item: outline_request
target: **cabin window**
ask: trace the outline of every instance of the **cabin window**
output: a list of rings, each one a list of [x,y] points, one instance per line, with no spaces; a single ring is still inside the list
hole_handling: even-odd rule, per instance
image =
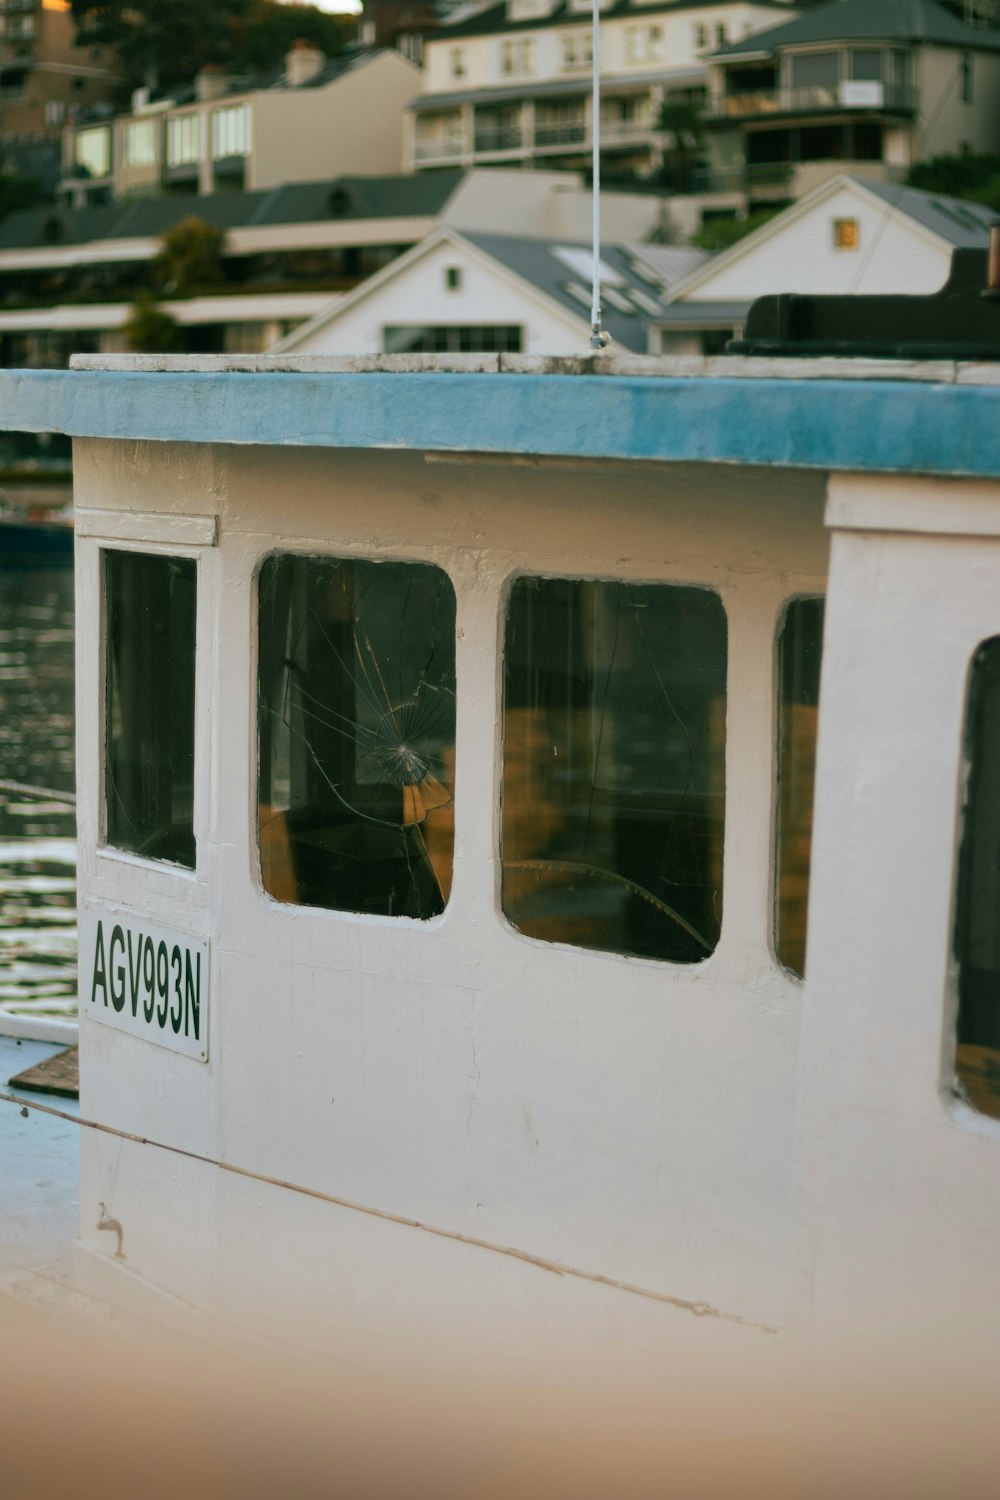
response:
[[[119,849],[191,868],[196,864],[193,822],[196,601],[196,562],[192,559],[108,549],[104,555],[106,728],[105,781],[107,844]]]
[[[959,1091],[978,1112],[1000,1119],[1000,773],[1000,638],[992,638],[980,647],[972,662],[966,728],[967,780],[963,835],[960,852],[955,933],[955,951],[958,967],[958,1007],[955,1066]]]
[[[698,963],[714,951],[719,937],[722,909],[727,634],[724,608],[716,593],[697,587],[525,577],[514,583],[506,619],[502,812],[502,905],[515,928],[536,939],[680,963]]]
[[[259,579],[259,849],[263,888],[277,901],[392,917],[430,918],[444,911],[452,881],[455,714],[455,594],[447,574],[428,564],[275,554],[264,562]]]
[[[776,883],[775,946],[780,963],[799,977],[804,976],[812,832],[820,673],[824,616],[823,598],[799,598],[788,603],[778,633],[778,698]]]

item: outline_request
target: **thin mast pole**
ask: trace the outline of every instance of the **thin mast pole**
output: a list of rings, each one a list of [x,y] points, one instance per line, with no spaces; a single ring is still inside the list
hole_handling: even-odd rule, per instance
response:
[[[592,293],[590,347],[595,350],[604,349],[610,336],[601,330],[602,314],[600,298],[600,134],[601,115],[600,100],[600,0],[592,0],[592,198],[593,214],[592,237]]]

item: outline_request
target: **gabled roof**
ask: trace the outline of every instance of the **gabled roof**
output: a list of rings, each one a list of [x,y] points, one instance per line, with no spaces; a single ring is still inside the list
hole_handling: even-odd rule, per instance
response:
[[[70,209],[49,204],[8,214],[0,224],[0,250],[36,248],[135,238],[157,238],[185,217],[195,216],[224,230],[260,225],[437,215],[466,175],[462,168],[434,172],[376,177],[347,177],[317,182],[294,183],[259,192],[225,192],[202,196],[191,194],[126,199],[108,206]]]
[[[925,234],[929,232],[945,245],[954,248],[987,248],[990,226],[998,221],[996,213],[982,205],[898,185],[872,182],[841,173],[831,177],[731,247],[669,288],[665,300],[673,313],[675,305],[734,265],[754,254],[765,242],[777,239],[786,228],[806,216],[819,205],[846,186],[859,195],[876,198],[888,217],[908,219]]]
[[[832,0],[783,25],[755,33],[712,54],[710,60],[722,63],[812,43],[856,41],[880,41],[936,43],[968,50],[1000,50],[1000,32],[968,26],[934,0]]]
[[[527,294],[542,298],[580,322],[582,331],[589,327],[591,294],[588,245],[463,231],[442,227],[274,346],[273,353],[294,350],[306,339],[379,291],[381,287],[400,276],[443,243],[486,257],[500,270],[524,283]],[[647,325],[660,312],[664,287],[626,246],[602,245],[601,260],[606,274],[602,290],[603,325],[621,349],[643,353],[647,348]]]

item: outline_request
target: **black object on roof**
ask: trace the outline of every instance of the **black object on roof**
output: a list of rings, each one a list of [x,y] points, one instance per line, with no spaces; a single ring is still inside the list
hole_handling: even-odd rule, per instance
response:
[[[783,294],[760,297],[751,305],[742,339],[729,341],[727,354],[806,357],[834,356],[880,358],[1000,361],[1000,290],[987,290],[988,251],[964,248],[953,250],[950,277],[941,290],[929,296],[895,295],[826,295]]]

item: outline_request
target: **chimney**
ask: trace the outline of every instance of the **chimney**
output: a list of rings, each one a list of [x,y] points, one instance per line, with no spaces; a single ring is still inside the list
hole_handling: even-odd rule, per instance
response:
[[[306,40],[299,39],[293,43],[286,57],[285,82],[291,87],[301,86],[311,81],[319,75],[326,63],[325,55]]]
[[[229,76],[225,68],[217,64],[206,64],[199,71],[195,78],[196,97],[199,101],[204,102],[220,98],[228,92],[230,81]]]

